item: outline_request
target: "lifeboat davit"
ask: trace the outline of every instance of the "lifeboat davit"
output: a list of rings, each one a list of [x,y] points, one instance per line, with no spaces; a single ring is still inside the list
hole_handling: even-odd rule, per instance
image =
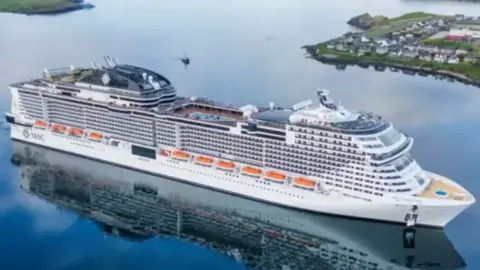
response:
[[[213,158],[206,156],[197,156],[195,159],[195,163],[203,165],[210,166],[212,165],[214,161]]]
[[[63,133],[61,134],[65,133],[65,132],[67,128],[65,126],[57,124],[56,124],[52,126],[52,131],[59,133]]]
[[[300,187],[310,189],[314,189],[316,185],[316,181],[303,177],[298,177],[294,179],[294,185]]]
[[[235,163],[228,161],[222,160],[220,160],[216,162],[216,167],[220,169],[232,171],[235,169]]]
[[[170,154],[170,151],[166,150],[161,150],[159,154],[162,156],[167,156],[167,158]]]
[[[277,182],[285,182],[286,178],[286,175],[284,173],[272,171],[267,171],[264,176],[265,179]]]
[[[182,160],[188,160],[190,156],[191,155],[186,152],[182,151],[174,151],[172,155],[174,158]]]
[[[49,124],[45,121],[41,120],[38,120],[34,123],[34,127],[42,129],[46,129],[48,125]]]
[[[84,133],[85,132],[81,129],[77,128],[71,128],[69,132],[69,134],[73,135],[74,136],[81,137]]]
[[[89,139],[96,141],[100,141],[103,137],[104,136],[100,133],[96,132],[90,132],[89,137],[88,135]]]
[[[262,173],[262,170],[258,168],[249,166],[246,166],[242,168],[242,173],[247,175],[256,177],[260,177]]]

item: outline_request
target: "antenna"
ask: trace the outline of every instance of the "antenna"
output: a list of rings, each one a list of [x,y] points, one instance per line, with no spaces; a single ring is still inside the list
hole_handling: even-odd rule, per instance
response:
[[[105,64],[106,62],[107,67],[112,67],[110,64],[109,60],[108,62],[108,58],[106,55],[104,58]]]
[[[113,57],[108,56],[108,59],[112,67],[115,67],[117,65],[113,58]]]

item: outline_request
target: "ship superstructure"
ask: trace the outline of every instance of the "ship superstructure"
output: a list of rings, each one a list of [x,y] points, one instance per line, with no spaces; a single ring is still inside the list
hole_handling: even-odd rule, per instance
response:
[[[92,68],[44,69],[43,78],[11,85],[12,107],[6,118],[12,125],[12,138],[30,142],[114,164],[258,200],[304,210],[369,219],[442,227],[476,200],[469,192],[453,181],[439,175],[422,170],[410,153],[414,139],[395,130],[392,123],[373,113],[350,111],[330,100],[328,90],[317,90],[317,103],[310,100],[300,102],[287,109],[276,107],[273,103],[264,108],[251,105],[240,107],[198,97],[178,97],[172,83],[162,75],[144,68],[120,64],[110,57],[105,57],[106,67],[92,63]]]

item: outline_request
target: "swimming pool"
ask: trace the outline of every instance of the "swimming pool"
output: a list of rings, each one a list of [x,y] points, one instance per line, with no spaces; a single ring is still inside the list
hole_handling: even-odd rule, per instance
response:
[[[444,197],[448,196],[448,192],[443,190],[437,190],[436,192],[435,190],[435,195],[440,197]]]

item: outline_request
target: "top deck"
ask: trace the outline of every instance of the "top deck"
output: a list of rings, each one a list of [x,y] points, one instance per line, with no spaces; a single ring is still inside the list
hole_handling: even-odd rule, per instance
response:
[[[163,76],[153,71],[144,68],[128,65],[116,65],[112,66],[99,68],[66,68],[49,70],[45,69],[43,73],[43,78],[47,81],[55,83],[68,84],[74,85],[77,83],[83,83],[93,85],[122,89],[139,92],[143,92],[147,91],[165,89],[171,85],[170,81]]]
[[[436,176],[429,176],[431,180],[429,186],[418,196],[420,197],[432,199],[449,200],[468,201],[473,200],[473,197],[465,190],[454,185],[450,184],[446,180],[448,179],[442,179],[443,177],[435,175]]]
[[[242,107],[220,103],[216,101],[203,98],[178,98],[172,103],[161,105],[153,109],[139,106],[133,107],[123,104],[119,108],[123,110],[132,110],[147,111],[153,115],[171,115],[184,118],[189,118],[207,122],[214,122],[236,127],[237,121],[253,121],[260,125],[282,129],[289,125],[354,135],[363,135],[379,133],[389,127],[390,123],[380,117],[369,113],[348,111],[339,104],[338,106],[328,99],[328,90],[320,90],[316,92],[319,97],[319,105],[312,105],[311,100],[298,103],[287,109],[270,106],[262,108],[251,105]],[[153,71],[140,67],[129,65],[121,65],[106,56],[105,61],[107,66],[98,67],[92,62],[92,68],[69,68],[44,70],[43,79],[32,80],[28,82],[11,84],[14,86],[39,91],[51,87],[53,83],[57,89],[68,90],[82,89],[104,91],[114,94],[146,98],[159,96],[169,92],[176,93],[168,79]],[[119,105],[112,102],[107,105],[116,109]]]

